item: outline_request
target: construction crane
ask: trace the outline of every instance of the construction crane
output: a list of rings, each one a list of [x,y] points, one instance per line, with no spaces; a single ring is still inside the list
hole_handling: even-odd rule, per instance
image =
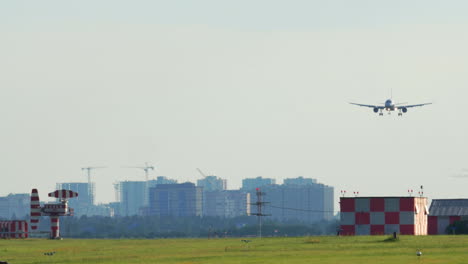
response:
[[[85,167],[81,168],[83,172],[84,170],[87,172],[88,190],[88,195],[90,195],[91,202],[94,203],[94,198],[95,194],[94,192],[94,188],[91,181],[91,170],[98,169],[107,168],[106,167],[101,167],[103,166],[99,167]]]
[[[88,171],[87,172],[87,174],[88,184],[91,185],[91,170],[105,168],[107,167],[84,167],[80,169]]]
[[[144,170],[145,174],[145,181],[148,182],[149,176],[149,172],[150,170],[154,170],[156,168],[153,166],[149,166],[147,162],[146,161],[145,166],[141,166],[127,167],[125,168],[135,168]]]
[[[204,173],[198,168],[195,169],[204,177],[204,179],[208,185],[203,187],[206,188],[208,190],[213,190],[217,188],[219,187],[216,187],[217,183],[217,178],[216,176],[212,174],[213,175],[208,176]],[[226,188],[224,187],[223,187],[224,189]]]
[[[147,162],[145,162],[145,166],[141,166],[129,167],[126,168],[135,168],[144,170],[145,174],[145,179],[144,198],[144,202],[145,206],[147,206],[149,202],[149,197],[148,192],[149,184],[148,179],[149,181],[149,172],[150,170],[154,170],[156,168],[153,166],[149,166]]]
[[[208,177],[200,170],[202,169],[196,168],[199,173],[205,178]]]

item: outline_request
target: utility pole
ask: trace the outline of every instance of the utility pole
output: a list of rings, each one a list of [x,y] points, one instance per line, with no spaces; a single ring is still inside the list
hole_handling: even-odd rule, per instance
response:
[[[265,194],[264,192],[261,192],[259,188],[256,188],[257,203],[251,203],[251,205],[256,205],[257,207],[257,213],[252,213],[249,215],[253,215],[257,216],[257,228],[258,228],[257,232],[257,236],[261,239],[262,235],[262,217],[265,216],[270,216],[262,213],[262,207],[269,202],[263,202],[262,200],[262,196],[266,195]]]

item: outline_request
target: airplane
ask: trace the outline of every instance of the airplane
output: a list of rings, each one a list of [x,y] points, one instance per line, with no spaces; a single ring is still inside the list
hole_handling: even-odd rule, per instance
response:
[[[418,107],[431,104],[433,103],[428,103],[409,105],[404,105],[405,103],[396,104],[392,99],[387,99],[384,104],[385,105],[370,105],[354,103],[350,102],[350,104],[366,107],[372,108],[375,113],[379,112],[379,116],[383,116],[383,110],[384,110],[388,111],[389,115],[391,112],[389,111],[394,111],[399,110],[398,116],[401,116],[408,111],[408,108],[417,107]]]

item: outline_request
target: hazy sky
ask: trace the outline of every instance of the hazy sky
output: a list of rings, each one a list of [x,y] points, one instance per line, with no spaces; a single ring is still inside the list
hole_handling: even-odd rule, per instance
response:
[[[162,175],[181,181],[195,181],[200,178],[195,168],[226,178],[230,189],[240,188],[242,178],[261,176],[275,178],[280,184],[284,178],[304,176],[335,187],[335,197],[339,196],[340,190],[359,191],[361,195],[406,195],[408,190],[424,185],[428,198],[467,198],[467,178],[456,178],[451,175],[468,174],[468,111],[466,104],[468,93],[468,1],[360,1],[338,0],[316,1],[114,1],[14,1],[0,3],[0,111],[2,119],[0,133],[0,195],[29,192],[35,186],[42,196],[54,190],[56,182],[85,181],[86,177],[80,168],[87,166],[108,166],[93,173],[97,186],[97,201],[102,202],[114,201],[113,182],[124,180],[144,180],[143,171],[121,167],[143,165],[146,161],[159,167],[151,176]],[[436,102],[430,106],[410,110],[403,118],[395,115],[380,117],[369,109],[348,105],[349,101],[372,104],[381,103],[390,96],[391,88],[395,101],[413,103]]]

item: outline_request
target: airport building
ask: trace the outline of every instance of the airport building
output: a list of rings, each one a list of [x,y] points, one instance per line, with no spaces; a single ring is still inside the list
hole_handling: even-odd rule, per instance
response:
[[[464,220],[468,220],[468,199],[433,199],[429,210],[428,225],[428,234],[432,235],[441,234],[447,234],[452,231],[447,229],[452,224],[456,221]]]
[[[158,185],[149,189],[149,215],[168,216],[176,216],[180,217],[189,216],[202,216],[203,210],[203,192],[202,187],[195,186],[195,184],[187,182],[188,183],[176,184],[166,184]]]
[[[423,197],[341,197],[340,202],[341,220],[340,235],[378,235],[398,233],[404,235],[427,235],[428,225],[428,215],[427,198]]]

